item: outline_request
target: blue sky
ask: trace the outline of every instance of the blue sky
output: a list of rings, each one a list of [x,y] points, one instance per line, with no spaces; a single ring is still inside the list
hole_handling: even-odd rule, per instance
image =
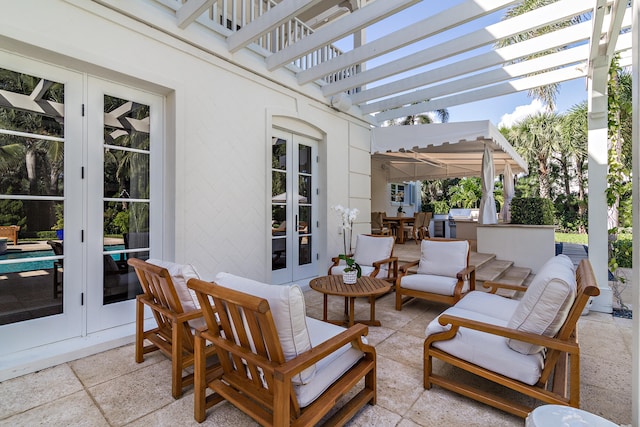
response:
[[[489,120],[495,125],[499,125],[503,119],[509,124],[518,119],[542,109],[542,105],[523,92],[448,108],[451,122],[478,120]],[[369,42],[458,4],[462,0],[451,0],[438,2],[423,1],[367,28],[365,39]],[[378,65],[397,59],[445,40],[453,35],[460,34],[465,34],[500,21],[505,11],[499,11],[460,27],[430,38],[428,42],[422,41],[411,44],[398,51],[387,54],[369,61],[368,68],[373,68]],[[556,99],[556,111],[560,113],[564,112],[576,104],[586,100],[587,96],[585,78],[562,83]],[[399,77],[412,74],[446,64],[448,61],[440,61],[433,64],[405,73]],[[352,38],[347,38],[336,43],[337,46],[346,51],[352,49]],[[454,60],[460,60],[466,55],[475,55],[491,49],[491,45],[457,56]],[[386,80],[379,83],[368,85],[371,87],[391,80]]]

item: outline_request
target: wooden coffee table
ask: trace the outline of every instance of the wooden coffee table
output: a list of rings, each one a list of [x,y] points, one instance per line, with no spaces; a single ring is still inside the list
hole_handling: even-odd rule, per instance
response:
[[[358,279],[356,284],[344,284],[342,275],[330,275],[312,279],[309,284],[312,289],[322,293],[324,301],[323,310],[323,320],[331,323],[351,326],[356,322],[378,327],[382,324],[375,319],[375,297],[384,294],[390,291],[391,287],[389,283],[383,280],[365,276]],[[345,300],[345,320],[327,320],[327,303],[328,295],[344,296]],[[370,320],[354,320],[354,305],[356,297],[369,297],[370,307]]]

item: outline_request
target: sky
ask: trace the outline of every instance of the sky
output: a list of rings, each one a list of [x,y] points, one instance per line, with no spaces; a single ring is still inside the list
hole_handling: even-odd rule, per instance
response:
[[[527,92],[523,92],[447,108],[450,122],[454,122],[478,120],[489,120],[496,126],[509,126],[528,115],[543,111],[545,107],[541,102],[528,96]],[[366,33],[367,43],[462,2],[462,0],[434,1],[423,0],[417,4],[397,13],[386,19],[367,28]],[[485,27],[500,21],[505,11],[500,11],[484,17],[458,28],[443,33],[442,37],[434,36],[424,41],[414,43],[396,52],[390,53],[374,59],[368,62],[367,68],[371,68],[428,47],[432,44],[448,39],[452,35],[467,33],[479,28]],[[563,113],[587,98],[586,81],[582,79],[570,81],[561,84],[556,101],[556,112]],[[399,76],[400,78],[415,73],[446,64],[446,61],[440,61],[431,65],[407,72]],[[334,43],[343,50],[349,50],[353,47],[351,37]],[[474,55],[491,50],[491,45],[468,52],[466,55]],[[388,79],[368,86],[370,87],[391,81]],[[456,61],[464,57],[464,54],[454,58]]]

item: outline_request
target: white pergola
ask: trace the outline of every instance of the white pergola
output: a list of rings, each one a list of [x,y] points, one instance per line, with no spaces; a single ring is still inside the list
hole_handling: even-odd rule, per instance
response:
[[[607,284],[607,204],[606,200],[607,148],[607,81],[609,65],[614,54],[620,53],[620,66],[633,66],[634,88],[634,123],[638,123],[638,34],[640,0],[560,0],[531,12],[486,26],[472,25],[488,15],[499,13],[520,2],[515,0],[451,0],[448,8],[367,43],[364,30],[371,25],[421,1],[417,0],[273,0],[269,2],[253,0],[141,0],[134,2],[115,0],[93,0],[125,13],[176,37],[185,39],[207,51],[213,51],[200,33],[203,27],[216,32],[215,42],[227,47],[225,58],[295,90],[314,88],[318,98],[337,109],[367,120],[375,126],[387,120],[489,99],[546,85],[582,78],[586,79],[589,116],[589,255],[602,292],[591,309],[611,312],[611,292]],[[570,19],[578,15],[585,19],[580,23],[502,48],[493,47],[502,39]],[[634,317],[633,419],[638,425],[639,377],[639,316]],[[638,188],[639,165],[638,128],[634,127],[633,153],[634,157],[634,229],[640,230]],[[368,66],[369,61],[420,41],[429,43],[428,47],[372,67]],[[147,4],[160,5],[170,11],[167,19],[147,23],[139,11]],[[331,48],[331,43],[353,34],[355,48],[344,53]],[[640,275],[636,263],[633,275],[634,289],[633,304],[640,308],[638,289]],[[532,59],[525,59],[556,48],[563,51]],[[640,254],[638,239],[634,239],[634,261]]]

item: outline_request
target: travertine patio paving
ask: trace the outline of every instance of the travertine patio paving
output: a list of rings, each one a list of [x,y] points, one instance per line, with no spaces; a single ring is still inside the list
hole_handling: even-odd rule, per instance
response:
[[[125,346],[0,383],[0,426],[102,426],[197,425],[193,418],[193,391],[189,388],[181,399],[175,400],[170,395],[170,361],[160,354],[150,354],[142,364],[134,363],[134,349],[131,343]],[[383,326],[369,328],[369,342],[375,345],[378,358],[378,404],[364,408],[348,425],[357,426],[524,426],[524,420],[436,387],[425,391],[422,386],[422,347],[426,324],[447,307],[418,300],[408,303],[400,313],[394,309],[394,294],[389,294],[377,300],[376,313]],[[631,424],[631,363],[632,321],[601,313],[592,312],[579,320],[579,336],[582,350],[581,367],[581,408],[619,424]],[[255,422],[226,402],[209,410],[207,420],[201,425],[214,426],[253,426]],[[305,292],[308,316],[322,318],[322,296],[312,290]],[[460,371],[460,378],[484,387],[496,387]],[[357,316],[366,317],[368,313],[368,302],[358,300],[356,304]],[[343,308],[341,299],[330,300],[332,315],[339,316]],[[452,370],[436,361],[435,371]]]

